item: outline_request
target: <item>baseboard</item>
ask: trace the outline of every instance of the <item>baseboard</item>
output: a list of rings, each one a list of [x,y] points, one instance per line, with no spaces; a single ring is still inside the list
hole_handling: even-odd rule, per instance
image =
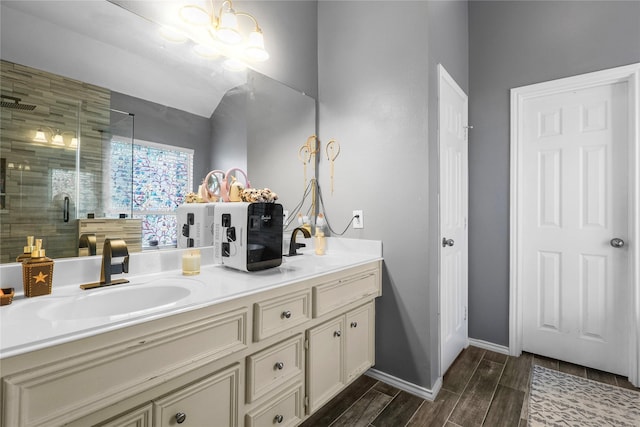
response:
[[[364,374],[370,377],[391,385],[401,390],[430,401],[434,401],[442,385],[442,377],[438,378],[432,389],[428,389],[390,375],[375,369],[370,369]]]
[[[481,340],[469,338],[469,344],[475,347],[496,352],[497,353],[508,355],[510,354],[508,347],[496,344]]]

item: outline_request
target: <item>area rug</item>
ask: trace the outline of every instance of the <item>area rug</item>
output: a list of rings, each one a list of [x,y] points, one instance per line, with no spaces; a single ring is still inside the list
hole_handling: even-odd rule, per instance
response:
[[[529,410],[528,427],[545,426],[572,426],[581,427],[624,426],[635,427],[640,426],[640,392],[625,389],[582,378],[534,365],[531,380],[529,398]]]

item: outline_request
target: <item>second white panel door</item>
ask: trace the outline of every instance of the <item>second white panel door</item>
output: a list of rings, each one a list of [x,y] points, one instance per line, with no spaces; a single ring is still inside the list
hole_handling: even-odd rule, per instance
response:
[[[627,374],[627,297],[628,251],[626,247],[616,247],[616,238],[624,241],[628,236],[627,113],[626,83],[616,83],[528,99],[524,105],[523,152],[524,205],[523,224],[523,350],[619,374]]]

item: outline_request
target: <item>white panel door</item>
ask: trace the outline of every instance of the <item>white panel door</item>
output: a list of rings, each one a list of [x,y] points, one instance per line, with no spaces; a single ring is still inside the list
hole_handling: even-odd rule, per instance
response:
[[[524,102],[523,153],[523,350],[619,374],[626,374],[628,370],[627,351],[628,323],[628,251],[626,247],[614,247],[611,240],[615,238],[626,240],[628,235],[627,87],[625,82],[598,86],[528,99]]]
[[[440,182],[439,198],[440,222],[440,319],[441,373],[443,375],[461,351],[468,346],[467,295],[468,272],[467,261],[468,253],[467,230],[468,200],[468,146],[467,142],[468,126],[468,97],[440,64],[439,67],[439,130]]]

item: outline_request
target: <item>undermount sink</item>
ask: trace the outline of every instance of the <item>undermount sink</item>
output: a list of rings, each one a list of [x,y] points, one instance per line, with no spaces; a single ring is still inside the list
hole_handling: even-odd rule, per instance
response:
[[[190,296],[194,290],[202,287],[203,283],[196,279],[179,278],[173,279],[167,278],[143,284],[122,284],[104,288],[84,291],[82,295],[71,298],[65,298],[51,303],[40,309],[39,316],[49,320],[78,320],[105,317],[115,318],[132,316],[157,311],[171,307],[180,301]]]

